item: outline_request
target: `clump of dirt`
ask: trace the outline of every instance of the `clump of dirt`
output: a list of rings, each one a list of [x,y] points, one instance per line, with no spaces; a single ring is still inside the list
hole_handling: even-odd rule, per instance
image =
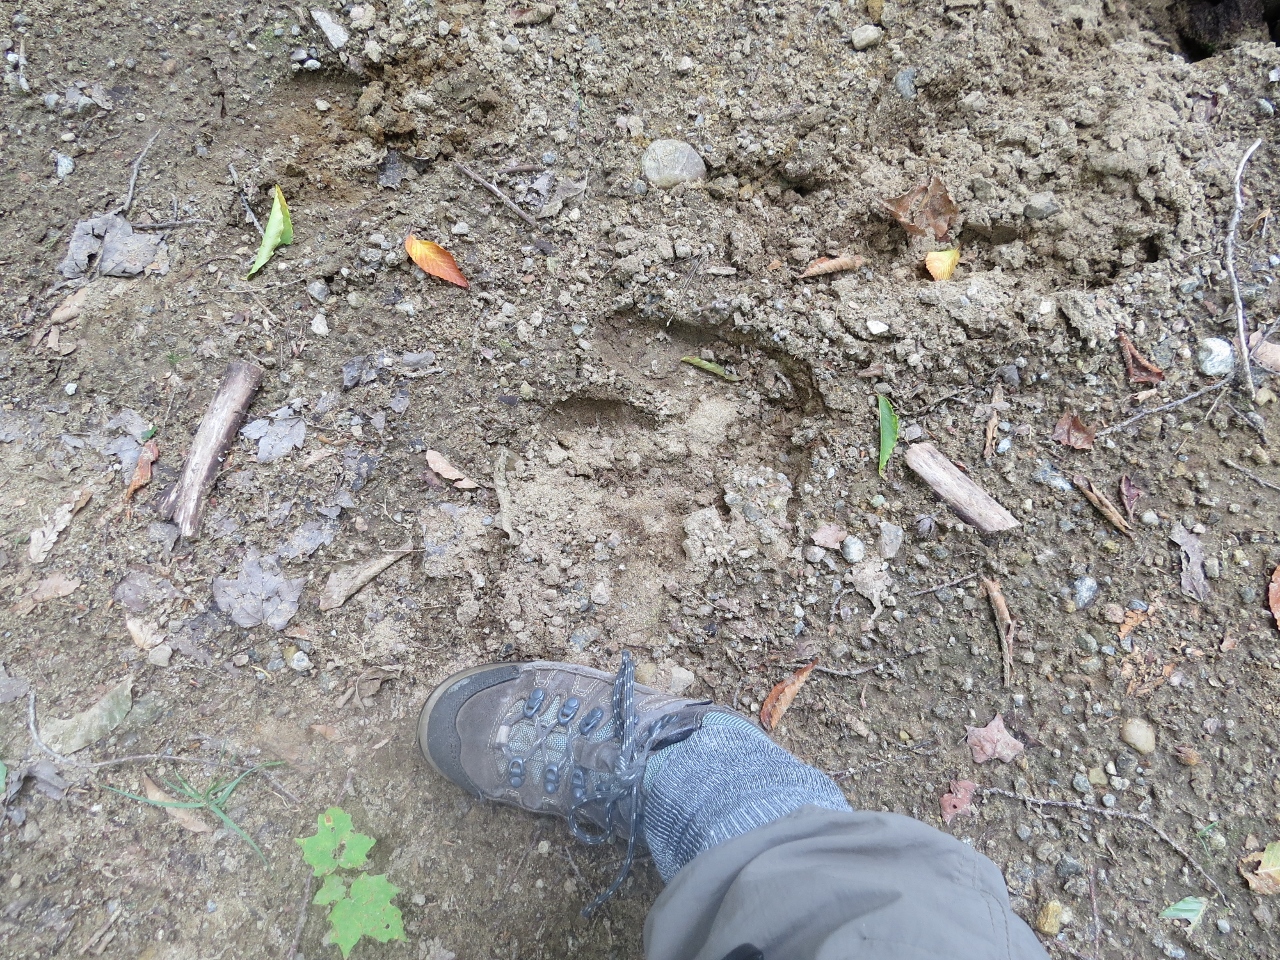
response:
[[[338,799],[377,840],[373,867],[397,885],[411,943],[359,946],[369,956],[639,956],[642,918],[660,882],[644,867],[591,923],[576,914],[616,868],[615,851],[576,849],[562,825],[475,803],[427,771],[413,742],[416,713],[434,682],[487,659],[567,659],[609,669],[629,649],[644,682],[758,712],[770,689],[803,662],[820,662],[772,736],[840,781],[856,806],[909,813],[967,839],[1004,869],[1016,907],[1057,951],[1092,957],[1275,954],[1275,907],[1241,880],[1236,863],[1275,840],[1275,632],[1265,588],[1279,561],[1274,376],[1261,366],[1251,399],[1211,339],[1234,339],[1237,317],[1223,249],[1239,160],[1253,141],[1235,264],[1251,330],[1277,318],[1274,121],[1280,53],[1244,4],[1209,37],[1203,12],[1087,3],[736,5],[710,0],[670,7],[403,3],[324,7],[341,30],[321,32],[309,9],[196,2],[174,11],[33,3],[10,15],[4,92],[0,456],[4,653],[2,755],[10,770],[0,848],[10,880],[0,907],[0,944],[41,956],[68,949],[158,957],[258,951],[330,952],[321,916],[301,917],[306,872],[294,843]],[[156,515],[229,360],[264,369],[248,432],[232,444],[195,540]],[[175,769],[196,784],[270,758],[286,764],[244,782],[228,812],[266,853],[269,872],[231,829],[201,835],[117,793]],[[67,281],[57,272],[77,223],[111,212],[164,241],[168,271]],[[927,439],[1020,521],[1012,533],[983,539],[905,468],[901,448]],[[79,713],[132,676],[131,712],[72,759],[41,756],[27,726],[26,685],[40,724]],[[941,236],[911,237],[882,203],[937,176],[956,207]],[[691,144],[707,177],[658,189],[642,175],[642,154],[658,138]],[[333,611],[317,604],[329,574],[408,545],[413,550]],[[277,184],[289,200],[296,237],[252,280],[244,279]],[[472,287],[443,285],[410,265],[402,241],[411,232],[450,248]],[[998,715],[1025,750],[978,766],[963,739]],[[291,595],[260,627],[239,608],[259,574]],[[981,578],[998,580],[1014,621],[1011,678]],[[901,418],[899,451],[879,476],[878,396],[890,397]],[[1077,475],[1131,510],[1132,539],[1081,496]],[[1194,931],[1158,914],[1187,895],[1211,897]],[[930,280],[924,254],[958,246],[961,264],[948,282]],[[1165,379],[1130,383],[1120,333]],[[1053,441],[1064,414],[1095,432],[1091,450]],[[818,257],[861,256],[855,269],[799,280]],[[480,486],[462,490],[426,464],[431,449]],[[125,503],[125,491],[153,441],[153,480]],[[970,817],[949,789],[976,782]],[[456,160],[504,194],[523,217],[455,165]]]

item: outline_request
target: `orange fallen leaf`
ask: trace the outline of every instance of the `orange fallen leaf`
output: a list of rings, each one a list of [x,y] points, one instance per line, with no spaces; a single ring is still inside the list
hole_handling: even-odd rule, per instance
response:
[[[950,279],[955,270],[960,258],[960,252],[958,248],[948,250],[931,252],[925,256],[925,267],[935,281],[946,281]]]
[[[1093,448],[1095,434],[1095,430],[1089,427],[1074,413],[1066,413],[1055,427],[1052,436],[1053,440],[1071,448],[1079,450],[1088,450]]]
[[[1274,842],[1267,845],[1263,851],[1251,853],[1240,860],[1238,866],[1239,871],[1248,884],[1251,891],[1261,895],[1280,895],[1280,842]]]
[[[775,685],[765,700],[760,712],[761,723],[767,731],[772,731],[789,707],[819,661],[816,659],[811,663],[799,669],[789,677]]]
[[[931,235],[940,242],[949,231],[954,217],[959,212],[940,177],[934,175],[930,180],[921,182],[901,196],[881,201],[882,206],[902,225],[909,235],[922,238]]]
[[[1118,337],[1122,350],[1128,379],[1131,383],[1156,384],[1165,380],[1165,375],[1161,369],[1141,355],[1129,337],[1125,333],[1119,332]]]
[[[441,246],[431,241],[421,240],[411,233],[405,241],[406,251],[415,264],[427,273],[463,288],[469,288],[469,283],[459,269],[453,256]]]
[[[443,479],[454,482],[455,488],[465,490],[477,489],[479,484],[452,465],[444,455],[434,450],[428,450],[425,455],[429,468]]]
[[[1268,601],[1270,610],[1276,621],[1277,627],[1280,627],[1280,566],[1277,566],[1271,577],[1268,589]]]
[[[979,784],[965,780],[952,780],[950,784],[950,792],[944,794],[941,799],[942,818],[945,824],[949,824],[957,815],[977,815],[972,805],[972,797]]]
[[[166,814],[186,830],[195,833],[212,833],[214,828],[203,819],[190,808],[163,806]],[[148,799],[156,803],[173,803],[178,801],[162,789],[148,776],[144,774],[142,780],[144,791]]]
[[[820,258],[814,262],[800,275],[800,279],[826,275],[838,272],[857,269],[865,264],[865,258],[857,255],[832,258]]]
[[[1130,610],[1125,613],[1124,620],[1119,628],[1118,639],[1123,640],[1138,626],[1150,619],[1155,614],[1154,605],[1146,610]]]
[[[125,502],[129,502],[137,491],[151,482],[152,474],[151,466],[157,460],[159,455],[157,442],[153,439],[145,443],[141,449],[138,461],[132,478],[124,496]]]

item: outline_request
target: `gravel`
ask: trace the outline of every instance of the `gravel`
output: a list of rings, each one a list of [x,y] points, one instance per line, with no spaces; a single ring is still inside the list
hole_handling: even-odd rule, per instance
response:
[[[850,41],[854,48],[860,51],[869,49],[878,45],[884,37],[884,30],[872,24],[866,24],[853,30],[850,36]]]
[[[1120,738],[1140,754],[1148,755],[1154,752],[1156,748],[1156,730],[1149,722],[1141,718],[1129,718],[1124,721],[1120,731]]]
[[[1196,353],[1197,364],[1201,372],[1207,376],[1220,378],[1231,374],[1235,366],[1235,353],[1233,345],[1229,342],[1220,338],[1207,338],[1198,345]]]
[[[641,158],[641,170],[650,184],[659,188],[670,188],[678,184],[705,179],[706,167],[701,157],[691,145],[683,141],[671,139],[659,139],[650,144]]]

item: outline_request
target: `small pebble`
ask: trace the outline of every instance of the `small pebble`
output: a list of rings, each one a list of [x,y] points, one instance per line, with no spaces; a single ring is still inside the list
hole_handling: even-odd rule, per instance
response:
[[[865,559],[866,549],[865,544],[859,538],[852,536],[848,536],[841,542],[840,551],[842,556],[848,563],[858,563]]]
[[[893,81],[896,91],[907,100],[916,99],[917,91],[915,82],[918,72],[915,68],[904,68],[896,73]]]
[[[451,233],[456,236],[469,235],[471,227],[466,222],[461,221],[455,223],[451,229]]]
[[[1140,516],[1140,522],[1144,525],[1154,527],[1159,525],[1160,521],[1159,515],[1153,510],[1147,510]]]
[[[320,99],[315,100],[315,108],[320,112],[325,112],[331,109],[331,105],[328,100]]]
[[[1231,933],[1232,929],[1230,922],[1225,918],[1219,918],[1216,922],[1216,926],[1219,932],[1225,935]]]
[[[1156,730],[1149,722],[1141,718],[1133,717],[1125,720],[1120,731],[1120,738],[1137,752],[1146,755],[1153,753],[1156,748]]]
[[[855,49],[860,51],[872,48],[879,44],[883,38],[884,32],[881,28],[872,24],[865,24],[853,30],[850,36],[850,41]]]
[[[504,38],[501,43],[501,48],[503,52],[510,54],[514,54],[520,51],[520,42],[518,37],[513,33]]]
[[[1047,219],[1062,211],[1052,192],[1044,192],[1029,196],[1023,210],[1023,214],[1027,219],[1036,220]]]
[[[1062,931],[1064,907],[1059,901],[1053,900],[1044,904],[1038,912],[1035,919],[1036,930],[1049,937],[1055,937]]]
[[[1073,788],[1078,792],[1084,794],[1091,794],[1093,788],[1088,777],[1084,774],[1077,774],[1073,777],[1072,784]]]
[[[676,72],[680,74],[687,74],[693,71],[695,67],[694,61],[689,56],[685,56],[680,59],[676,65]]]
[[[299,650],[292,655],[289,662],[289,666],[295,671],[300,673],[304,673],[312,668],[312,662],[305,652]]]
[[[880,528],[879,553],[885,559],[892,559],[896,557],[902,547],[904,536],[904,531],[902,527],[896,524],[881,521]]]
[[[1204,375],[1218,378],[1230,375],[1234,371],[1235,361],[1235,353],[1233,345],[1229,342],[1220,338],[1207,338],[1198,345],[1196,352],[1197,363],[1200,370]]]
[[[313,318],[310,325],[311,331],[317,335],[321,336],[325,336],[329,334],[330,330],[327,323],[327,316],[322,312],[318,312]]]
[[[802,552],[805,560],[810,563],[816,564],[821,563],[826,556],[826,552],[822,547],[814,545],[809,545],[804,547]]]
[[[611,599],[611,589],[608,583],[602,581],[594,585],[591,591],[591,601],[598,606],[604,605],[609,603]]]
[[[705,179],[706,173],[705,163],[694,148],[686,142],[672,139],[660,139],[651,143],[641,158],[641,170],[650,184],[659,188],[669,188],[681,183]]]
[[[308,294],[318,303],[323,303],[330,297],[330,289],[324,280],[318,279],[307,284],[306,289]]]
[[[1087,576],[1082,576],[1075,581],[1073,585],[1075,607],[1079,610],[1086,609],[1094,603],[1099,593],[1099,586],[1095,578]]]
[[[866,326],[869,333],[874,336],[880,336],[889,332],[889,325],[883,321],[872,319],[866,321]]]

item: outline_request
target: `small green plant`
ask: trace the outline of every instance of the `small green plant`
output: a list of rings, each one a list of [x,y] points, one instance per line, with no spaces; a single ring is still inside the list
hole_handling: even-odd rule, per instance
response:
[[[887,466],[897,444],[899,433],[899,419],[889,399],[882,394],[877,397],[878,401],[879,423],[879,453],[878,472],[883,478]]]
[[[367,863],[368,853],[376,842],[374,838],[355,831],[351,817],[339,807],[331,807],[317,817],[317,831],[313,836],[297,839],[306,862],[323,882],[311,903],[330,907],[328,917],[331,926],[328,941],[338,946],[345,960],[363,935],[383,943],[405,939],[402,914],[391,902],[400,891],[382,875],[373,876],[363,872],[348,884],[337,871],[358,869]]]
[[[213,814],[252,848],[264,864],[269,865],[264,855],[253,839],[225,812],[225,806],[241,782],[252,773],[272,767],[282,765],[282,761],[272,761],[251,767],[230,780],[216,780],[206,789],[202,791],[196,789],[180,775],[176,775],[176,779],[164,781],[169,790],[188,799],[184,801],[166,801],[152,799],[107,786],[110,791],[148,805],[163,808],[206,810]]]

